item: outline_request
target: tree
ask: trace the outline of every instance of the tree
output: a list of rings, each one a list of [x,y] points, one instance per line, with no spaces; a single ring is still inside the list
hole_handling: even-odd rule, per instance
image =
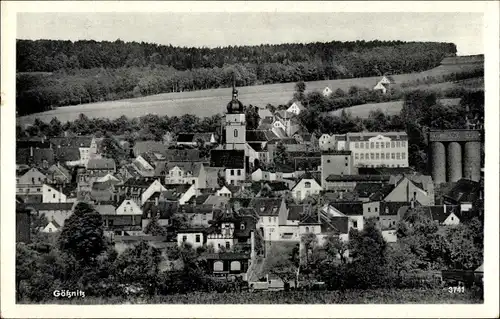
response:
[[[256,106],[249,105],[245,110],[246,129],[249,130],[256,130],[259,125],[260,117],[258,110],[258,107]]]
[[[294,99],[295,99],[302,102],[305,98],[305,94],[304,93],[306,89],[306,84],[302,81],[300,81],[295,84],[295,88]]]
[[[177,213],[175,214],[173,214],[171,218],[171,224],[174,229],[185,229],[189,227],[189,221],[185,214]]]
[[[155,295],[159,284],[159,265],[162,259],[160,250],[150,245],[143,241],[141,241],[133,247],[129,248],[118,257],[115,262],[116,270],[119,282],[137,286],[147,291],[149,295]]]
[[[158,215],[156,215],[152,217],[152,218],[146,227],[145,226],[144,232],[145,234],[149,234],[153,236],[166,236],[167,234],[166,230],[160,225],[158,219]]]
[[[267,261],[268,272],[275,275],[281,279],[284,283],[286,287],[290,284],[289,283],[297,278],[297,274],[298,268],[294,263],[286,252],[281,249],[274,248],[270,253]]]
[[[278,142],[277,145],[276,150],[274,154],[274,162],[277,164],[285,165],[289,163],[289,157],[288,152],[286,148],[282,142]]]
[[[346,254],[348,250],[348,245],[345,241],[341,240],[337,234],[329,234],[326,238],[324,245],[324,249],[329,260],[333,261],[340,258],[342,264],[346,264],[347,262]]]
[[[59,246],[61,250],[86,263],[90,263],[94,261],[97,256],[104,251],[106,247],[104,237],[103,225],[101,215],[96,211],[87,203],[80,202],[75,207],[72,215],[66,220],[61,232],[59,239]]]
[[[318,242],[317,236],[313,233],[306,233],[301,236],[301,241],[304,248],[304,254],[306,258],[305,263],[307,266],[309,263],[310,255],[311,255],[315,247],[317,246]]]
[[[22,286],[23,282],[28,281],[34,276],[37,270],[37,263],[39,256],[37,252],[31,249],[23,243],[16,243],[16,270],[15,274],[16,278],[16,291],[18,300],[23,298],[24,294],[24,290]]]

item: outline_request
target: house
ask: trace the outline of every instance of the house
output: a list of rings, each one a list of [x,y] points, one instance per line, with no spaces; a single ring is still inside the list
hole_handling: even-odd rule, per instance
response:
[[[172,200],[177,200],[179,203],[179,205],[185,205],[192,197],[196,196],[198,192],[195,185],[183,184],[171,184],[169,185],[165,185],[166,192],[164,193],[167,199]]]
[[[163,154],[167,152],[169,146],[161,142],[153,141],[137,141],[133,147],[133,153],[135,157],[147,152],[151,152]]]
[[[73,211],[75,203],[30,203],[24,205],[25,209],[32,211],[45,216],[47,220],[52,221],[52,220],[56,221],[58,225],[63,226],[66,219],[70,217]]]
[[[183,245],[188,244],[194,249],[204,246],[207,242],[206,229],[204,228],[190,228],[188,229],[179,229],[177,232],[177,243],[179,247]]]
[[[72,176],[69,170],[65,167],[59,163],[56,163],[48,168],[46,174],[48,180],[55,184],[63,184],[70,183],[72,178]]]
[[[246,178],[245,151],[243,150],[211,150],[210,166],[215,167],[225,167],[225,180],[227,184],[232,185],[237,185],[242,183]]]
[[[41,232],[46,233],[54,233],[59,231],[63,228],[54,220],[50,220],[47,225],[41,230]]]
[[[31,242],[31,230],[30,232],[31,224],[31,210],[24,207],[24,205],[16,205],[16,221],[15,225],[16,229],[16,243],[22,242],[27,244]]]
[[[217,140],[215,134],[213,133],[200,133],[196,132],[198,133],[179,133],[177,137],[177,145],[197,146],[199,142],[203,143],[203,145],[211,145],[216,144]]]
[[[54,155],[54,150],[51,148],[39,147],[35,147],[31,146],[26,148],[21,147],[18,145],[16,149],[16,164],[20,165],[21,164],[25,164],[34,165],[40,167],[47,168],[55,162]]]
[[[120,195],[127,197],[135,201],[139,206],[146,202],[153,193],[157,192],[166,191],[166,189],[160,182],[159,178],[142,177],[142,178],[129,179],[122,185],[116,185],[117,190]]]
[[[100,183],[104,182],[108,182],[114,185],[120,184],[123,182],[118,178],[113,175],[114,174],[109,173],[108,174],[102,177],[96,179],[96,182],[100,182]]]
[[[142,230],[148,225],[150,221],[153,217],[158,216],[158,224],[161,226],[169,226],[171,217],[178,212],[179,206],[178,201],[162,200],[158,200],[155,202],[149,202],[145,203],[142,209],[143,213],[142,218]]]
[[[351,151],[341,150],[343,151],[331,151],[325,152],[321,154],[321,184],[324,188],[327,184],[326,181],[327,177],[334,175],[352,175],[357,173],[355,168]]]
[[[319,151],[319,141],[315,134],[301,132],[297,132],[292,136],[300,143],[298,144],[303,144],[307,146],[309,150],[314,151]]]
[[[287,183],[282,181],[261,181],[263,182],[255,183],[257,188],[257,192],[256,196],[259,197],[263,196],[264,193],[270,194],[274,197],[280,197],[286,195],[290,190],[290,189]]]
[[[208,268],[208,274],[209,274],[215,277],[224,277],[229,278],[230,276],[241,275],[245,278],[249,267],[249,260],[252,260],[251,254],[242,252],[222,252],[220,253],[205,253],[201,255],[203,259],[207,260]]]
[[[389,89],[391,85],[395,84],[395,81],[393,77],[391,76],[383,76],[381,80],[377,83],[373,89],[373,90],[377,91],[381,91],[384,94],[386,94]]]
[[[113,199],[115,192],[115,184],[111,181],[107,180],[109,181],[99,182],[95,182],[92,184],[92,188],[90,192],[90,198],[95,201],[97,202],[110,201]]]
[[[362,202],[377,201],[383,200],[393,189],[394,185],[390,184],[380,183],[359,182],[361,183],[357,183],[353,191]]]
[[[92,177],[96,177],[96,178],[105,176],[108,174],[112,174],[116,172],[116,167],[115,162],[113,159],[109,158],[101,158],[97,159],[93,158],[88,160],[86,168],[88,174],[92,179]]]
[[[42,203],[59,203],[74,202],[76,201],[77,193],[76,194],[77,184],[42,184]]]
[[[255,244],[254,241],[254,234],[256,227],[256,219],[252,216],[237,216],[228,210],[217,218],[215,218],[207,235],[207,246],[212,247],[216,253],[228,250],[236,250],[251,254],[253,253]]]
[[[16,195],[22,196],[25,195],[42,195],[42,186],[47,180],[47,176],[38,169],[34,167],[24,171],[19,172],[19,175],[16,176]]]
[[[300,242],[301,238],[299,231],[299,224],[309,212],[311,208],[309,205],[288,205],[286,213],[279,215],[279,237],[281,241],[285,241]]]
[[[354,190],[357,184],[361,182],[364,183],[388,183],[391,177],[384,175],[329,175],[326,179],[326,186],[322,187],[327,190],[342,191],[346,191],[350,192]]]
[[[301,201],[310,196],[319,194],[323,189],[320,182],[315,179],[310,173],[306,173],[301,177],[297,183],[291,190],[292,197],[296,200]]]
[[[329,97],[333,92],[329,87],[325,87],[322,92],[322,95],[325,97]]]
[[[284,198],[256,198],[251,199],[249,206],[253,208],[258,218],[257,226],[266,241],[280,241],[279,226],[279,222],[278,218],[280,214],[286,214],[286,204]]]
[[[418,207],[417,214],[422,214],[444,226],[452,226],[460,224],[460,207],[451,205],[441,205],[437,206],[433,205],[434,206],[422,206]],[[405,220],[409,218],[413,212],[411,206],[407,205],[400,208],[398,212],[398,218]]]
[[[305,108],[302,104],[302,103],[298,101],[294,101],[286,111],[294,114],[298,116]]]
[[[296,114],[288,111],[282,110],[275,112],[274,117],[275,117],[275,121],[273,124],[274,127],[283,129],[285,132],[287,136],[293,136],[296,132],[300,130],[300,124],[299,122]]]
[[[334,201],[336,202],[331,202],[325,205],[321,208],[320,214],[330,220],[333,217],[348,217],[349,223],[350,228],[356,229],[360,231],[364,229],[364,222],[365,220],[363,214],[363,203],[359,201],[355,201],[351,202],[347,201]]]
[[[432,205],[434,204],[434,193],[430,194],[424,190],[422,185],[413,181],[409,177],[405,176],[399,180],[392,190],[383,200],[389,202],[399,202],[404,201],[409,202],[412,200],[414,200],[425,206]]]
[[[209,165],[209,163],[203,162],[168,162],[165,168],[167,172],[165,176],[165,184],[194,184],[196,189],[201,188],[207,188],[206,176],[206,172],[205,167]]]
[[[384,202],[380,202],[380,210],[378,218],[379,224],[382,230],[386,230],[390,229],[392,230],[396,229],[397,224],[400,220],[400,209],[403,207],[411,207],[411,205],[415,205],[415,203],[409,202],[388,202],[382,201]]]
[[[480,183],[478,182],[466,179],[461,179],[445,194],[443,195],[442,202],[447,205],[456,205],[460,206],[460,212],[466,212],[470,211],[475,208],[481,208],[479,207],[475,207],[483,198],[483,189]]]
[[[130,199],[124,199],[116,209],[116,214],[119,215],[141,215],[143,214],[142,210],[137,203]]]
[[[221,196],[228,197],[228,198],[232,197],[232,193],[227,186],[223,186],[221,189],[217,190],[216,195],[217,196]]]
[[[92,136],[74,136],[72,137],[59,137],[51,138],[50,141],[54,149],[62,149],[71,150],[78,149],[79,155],[78,164],[86,165],[90,159],[100,157],[98,150],[98,146],[96,138]],[[62,155],[55,151],[58,158]]]

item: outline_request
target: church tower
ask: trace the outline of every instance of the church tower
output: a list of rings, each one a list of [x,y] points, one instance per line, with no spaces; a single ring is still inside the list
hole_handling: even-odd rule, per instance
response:
[[[246,125],[245,112],[243,104],[238,100],[238,92],[235,87],[235,81],[233,78],[233,83],[232,100],[228,103],[227,108],[227,112],[225,116],[225,150],[245,150],[246,138]]]

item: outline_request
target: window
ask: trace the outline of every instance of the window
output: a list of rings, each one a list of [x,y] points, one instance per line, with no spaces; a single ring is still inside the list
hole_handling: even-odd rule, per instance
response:
[[[231,170],[230,173],[231,176],[234,176],[234,170]]]
[[[113,220],[109,220],[108,222],[108,226],[111,227],[113,226]]]
[[[403,160],[406,159],[406,153],[403,152],[401,155],[401,156]]]
[[[372,208],[368,207],[368,212],[371,212],[371,209]]]
[[[359,154],[357,153],[355,153],[355,159],[359,159]]]
[[[402,141],[401,144],[402,147],[406,147],[406,141]]]
[[[382,160],[385,159],[385,153],[381,153],[381,158]]]
[[[376,159],[378,160],[380,156],[380,154],[378,153],[376,153]]]
[[[370,144],[370,148],[374,148],[374,142],[371,142]]]
[[[365,157],[368,161],[369,157],[369,153],[366,153],[365,156]]]
[[[378,208],[376,206],[374,209],[375,212],[378,212]]]
[[[240,226],[241,231],[242,230],[245,230],[245,225],[243,222]]]
[[[359,143],[357,142],[355,142],[355,146],[353,147],[358,148],[359,147]]]
[[[345,157],[345,160],[348,161],[348,157]]]
[[[347,161],[345,164],[346,168],[348,165]]]
[[[364,160],[364,153],[361,153],[360,155],[360,159],[363,160]]]
[[[386,159],[390,159],[390,153],[386,153]]]
[[[311,183],[309,182],[305,182],[305,188],[311,188]]]
[[[182,242],[186,242],[187,240],[187,236],[183,236],[182,238]]]
[[[308,233],[309,231],[309,227],[305,227],[305,232]]]
[[[40,192],[42,190],[39,188],[37,188],[37,192]]]
[[[360,144],[361,148],[364,148],[364,143],[362,141]]]
[[[178,171],[178,176],[181,176],[181,171]]]
[[[35,178],[32,178],[32,184],[35,184]]]
[[[273,222],[277,223],[276,222],[276,217],[273,217]]]
[[[395,153],[391,153],[391,159],[395,159]]]
[[[202,218],[204,219],[202,220],[207,220],[207,216],[206,213],[204,213]]]
[[[376,154],[372,153],[370,155],[370,159],[373,160],[375,155]]]
[[[390,142],[386,142],[386,148],[390,148]]]
[[[327,162],[328,163],[332,162],[328,159]]]
[[[200,236],[198,233],[195,238],[196,243],[199,243],[201,241]]]
[[[353,227],[356,228],[357,228],[357,221],[353,221]]]
[[[270,224],[271,222],[271,217],[268,217],[268,220]]]
[[[396,153],[396,159],[398,159],[399,161],[400,157],[400,153],[398,153],[400,152]]]
[[[51,192],[51,189],[49,187],[48,192]]]
[[[54,200],[56,195],[54,194],[53,194],[53,198]]]
[[[386,143],[382,142],[380,144],[381,148],[384,148],[385,144]]]
[[[396,147],[400,147],[400,141],[397,141],[396,143]]]
[[[375,148],[379,148],[379,142],[376,142],[375,144]]]
[[[241,170],[238,169],[237,171],[237,175],[240,176],[241,176]]]
[[[238,133],[237,129],[234,129],[234,137],[238,137]]]
[[[391,147],[394,148],[395,146],[395,142],[393,142],[395,141],[391,142]]]

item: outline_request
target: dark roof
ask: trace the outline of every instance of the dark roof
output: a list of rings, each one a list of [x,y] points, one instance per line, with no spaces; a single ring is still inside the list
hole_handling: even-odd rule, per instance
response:
[[[248,143],[251,148],[257,152],[264,152],[266,149],[266,147],[263,147],[261,143]]]
[[[380,202],[380,215],[383,216],[393,216],[398,215],[398,213],[399,209],[405,206],[409,206],[412,204],[408,202],[386,202],[382,201],[384,202]]]
[[[246,238],[250,237],[250,233],[256,229],[257,220],[254,216],[248,215],[244,215],[246,216],[242,216],[236,217],[237,223],[236,221],[234,235],[236,237],[242,237]],[[244,229],[241,229],[241,224],[245,225]]]
[[[234,208],[236,203],[237,203],[243,208],[248,208],[253,199],[253,198],[232,197],[231,197],[229,200],[229,203],[234,210]]]
[[[308,205],[288,205],[289,212],[288,213],[288,217],[287,219],[291,221],[295,220],[299,220],[300,221],[302,217],[310,208],[310,206]]]
[[[123,185],[119,185],[122,187],[139,187],[146,188],[150,186],[154,181],[158,179],[157,177],[138,177],[134,178],[131,178],[126,181]]]
[[[295,170],[293,166],[285,164],[277,163],[276,162],[274,169],[271,169],[268,171],[272,172],[287,173],[291,173],[295,172]]]
[[[481,183],[466,179],[460,179],[455,185],[449,192],[444,195],[445,199],[450,199],[456,203],[465,202],[473,202],[479,197],[480,189],[480,184]]]
[[[357,183],[354,189],[354,192],[356,192],[360,198],[368,198],[373,194],[377,192],[387,184],[375,183],[368,183],[360,182],[362,183]]]
[[[320,153],[323,155],[334,155],[343,156],[347,156],[351,155],[352,152],[348,150],[327,150],[329,151],[324,151]]]
[[[249,206],[250,206],[254,208],[256,213],[260,216],[276,216],[278,215],[280,206],[281,206],[282,200],[281,198],[253,198],[250,202]]]
[[[223,253],[204,253],[200,256],[205,259],[216,260],[241,260],[250,259],[250,254],[248,253],[240,253],[227,252]]]
[[[227,169],[243,169],[245,165],[245,150],[211,150],[210,166],[215,167],[223,167]]]
[[[137,156],[143,153],[150,152],[148,151],[154,152],[163,153],[162,154],[168,150],[168,145],[163,144],[162,142],[154,141],[137,141],[134,146],[133,148],[134,156]]]
[[[340,201],[342,202],[330,202],[329,204],[335,208],[342,213],[349,216],[359,215],[363,215],[363,202],[359,201],[353,202],[346,202]]]
[[[365,167],[362,167],[358,168],[358,174],[361,175],[403,175],[410,174],[410,175],[415,173],[417,172],[413,169],[409,167],[381,167],[375,168]]]
[[[370,201],[380,201],[384,199],[386,197],[394,190],[395,186],[396,185],[388,184],[382,184],[383,186],[369,197]],[[373,184],[375,183],[370,183]]]
[[[66,195],[74,195],[76,198],[77,184],[70,183],[66,183],[64,184],[46,184],[49,186],[61,192]]]
[[[317,169],[321,164],[321,157],[298,157],[294,158],[295,169],[296,171],[307,170]]]
[[[272,124],[274,122],[274,118],[271,116],[268,116],[264,117],[261,121],[261,125],[266,124]]]
[[[142,218],[147,219],[150,212],[152,217],[156,215],[160,214],[159,219],[170,219],[178,210],[180,204],[176,201],[159,201],[157,206],[154,202],[146,202],[142,208],[143,212]]]
[[[89,159],[88,163],[87,164],[87,169],[89,170],[98,169],[96,170],[105,169],[114,169],[116,168],[114,159],[108,158],[101,158],[99,159]]]
[[[345,216],[335,216],[329,218],[328,222],[323,222],[321,225],[321,232],[323,233],[334,232],[342,234],[347,234],[349,231],[349,218]]]
[[[182,170],[186,172],[188,172],[193,176],[198,176],[200,172],[202,164],[203,165],[208,166],[209,164],[208,162],[196,161],[169,161],[165,166],[166,171],[168,172],[172,169],[177,166],[178,167]]]
[[[41,148],[39,149],[46,148],[50,148],[50,143],[46,141],[36,140],[17,140],[16,143],[16,148],[25,148],[29,149],[30,147],[37,148]]]
[[[74,161],[80,160],[80,153],[79,148],[75,147],[62,147],[60,148],[55,148],[54,151],[54,155],[58,160],[63,162]]]
[[[281,143],[285,145],[295,144],[299,144],[299,143],[296,139],[291,137],[287,137],[287,138],[278,139],[278,138],[270,140],[270,141],[267,143],[271,145]]]
[[[262,183],[269,186],[270,190],[273,191],[284,191],[289,190],[288,185],[286,182],[278,181],[263,181]]]
[[[167,161],[196,161],[200,159],[200,153],[198,149],[183,149],[185,150],[177,149],[168,149],[163,152],[161,152],[165,157]]]
[[[203,142],[207,143],[210,143],[211,138],[214,134],[215,133],[205,132],[202,133],[198,132],[192,132],[190,133],[179,133],[177,137],[177,142],[197,142],[200,138]]]
[[[54,150],[49,148],[35,148],[31,150],[28,148],[16,148],[16,164],[27,164],[31,160],[34,164],[39,165],[45,160],[50,164],[54,163]],[[33,151],[33,156],[31,156],[31,151]]]
[[[361,182],[365,181],[378,182],[387,182],[390,180],[390,176],[382,175],[332,175],[334,174],[327,176],[326,181],[332,182],[335,181],[342,181]]]
[[[348,202],[357,201],[358,197],[356,193],[352,192],[342,192],[328,191],[324,191],[326,192],[321,192],[321,194],[325,201],[339,202],[346,201]]]
[[[247,131],[246,132],[246,141],[249,142],[267,142],[273,139],[277,139],[278,137],[276,134],[271,131],[267,130],[249,130]]]

